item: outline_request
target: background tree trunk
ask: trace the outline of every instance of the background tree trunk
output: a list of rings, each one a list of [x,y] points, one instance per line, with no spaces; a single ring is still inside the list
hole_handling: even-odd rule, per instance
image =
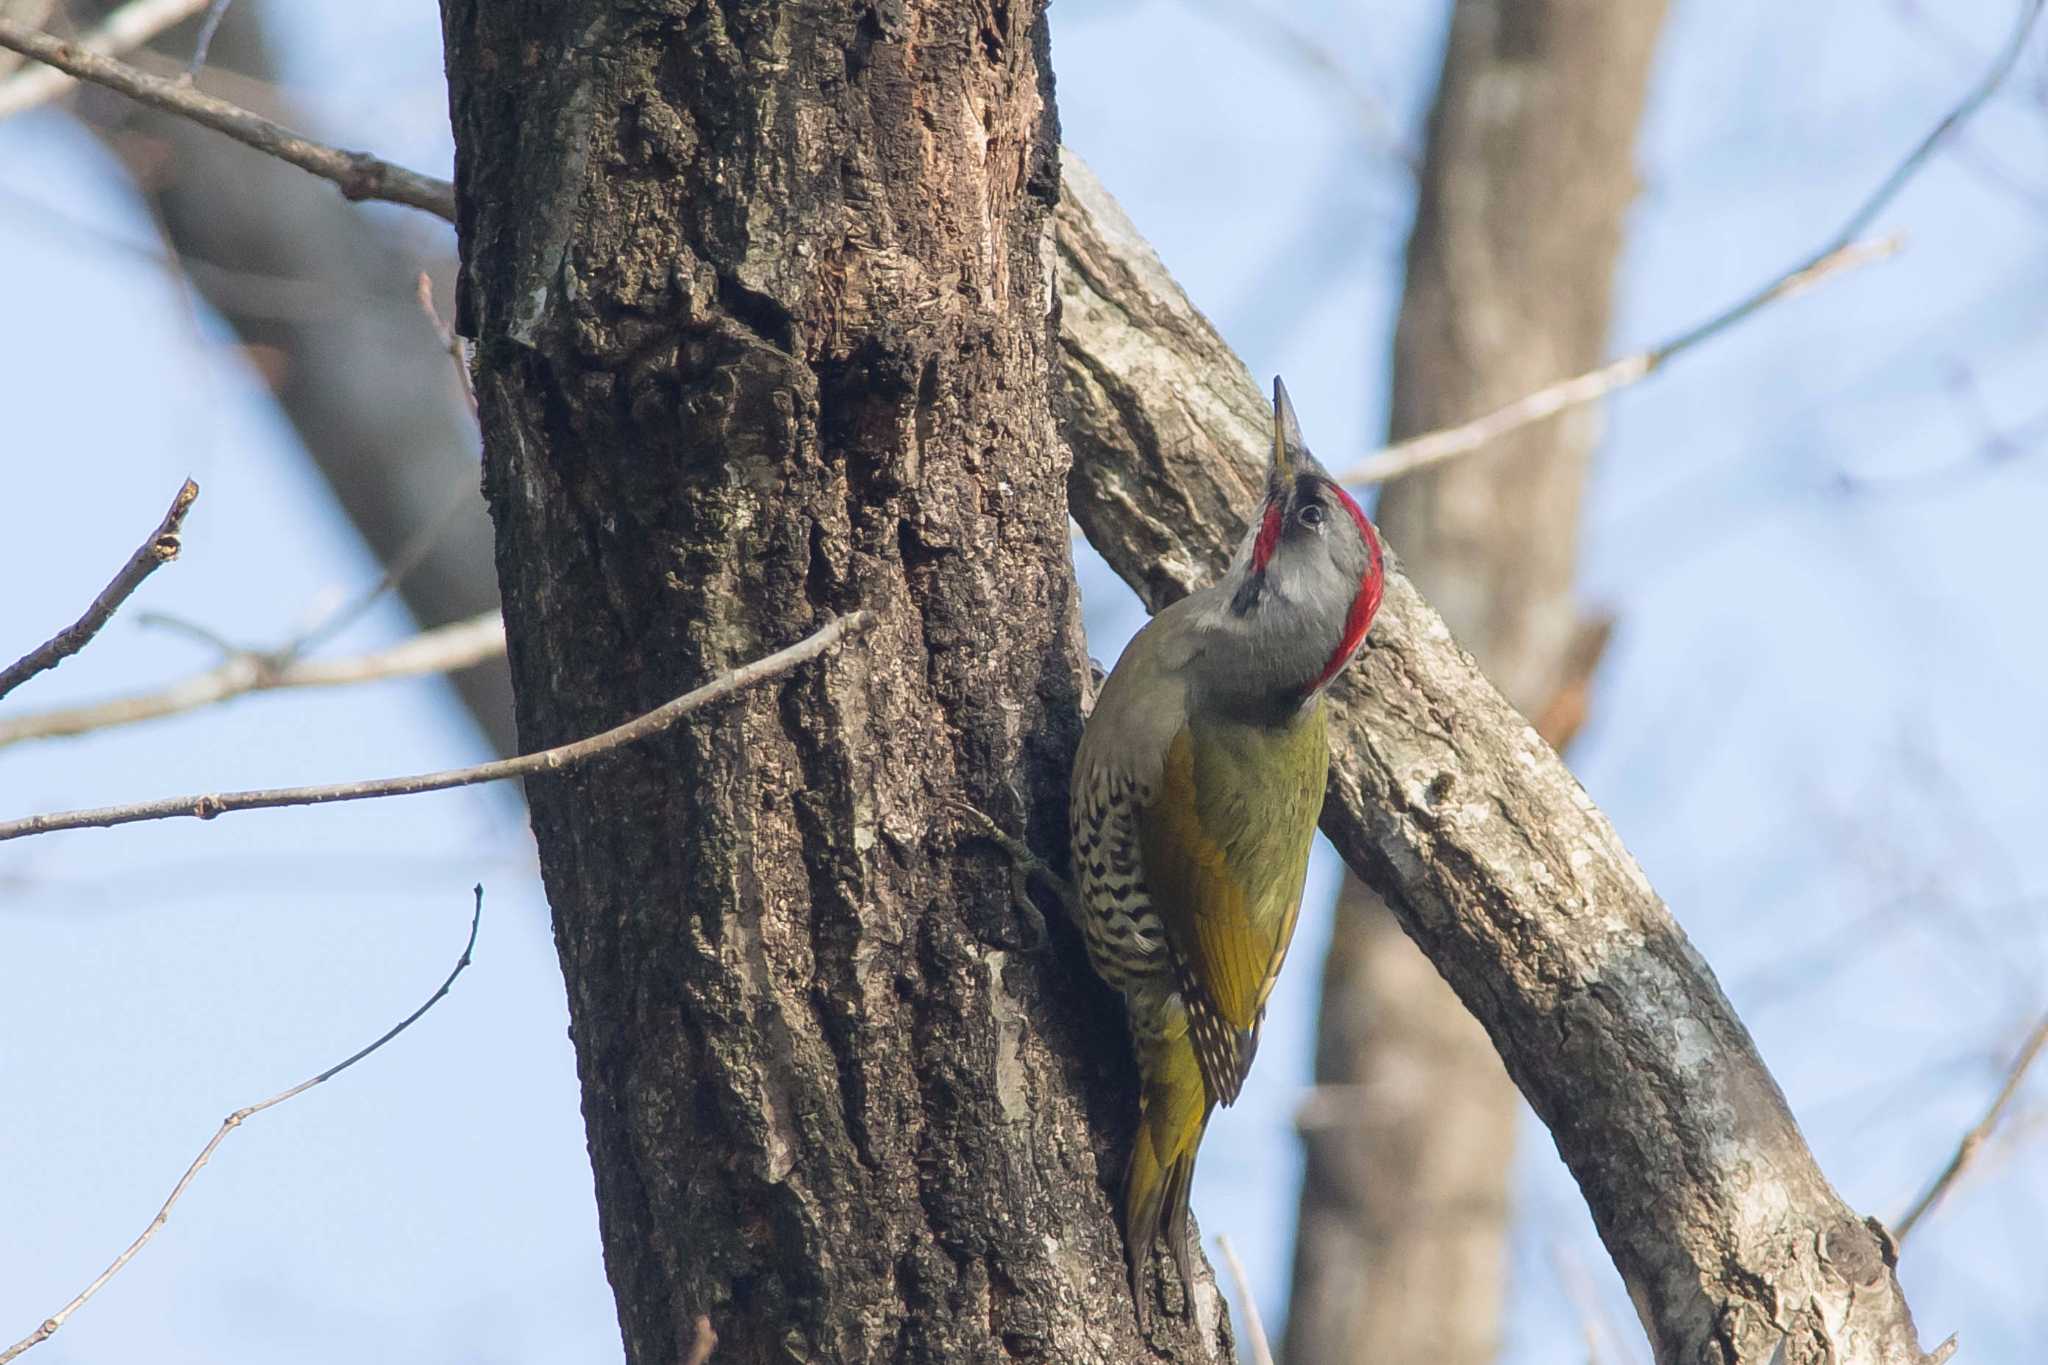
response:
[[[1428,140],[1395,350],[1390,440],[1463,421],[1600,361],[1625,213],[1635,191],[1633,145],[1664,5],[1627,0],[1460,0],[1454,9]],[[1512,1087],[1485,1033],[1368,887],[1347,877],[1323,974],[1314,1102],[1302,1127],[1307,1156],[1285,1351],[1292,1363],[1424,1359],[1443,1365],[1482,1365],[1496,1357],[1505,1281],[1516,1102]],[[1588,642],[1603,632],[1580,621],[1572,596],[1580,501],[1598,410],[1585,407],[1502,440],[1486,452],[1388,485],[1376,517],[1411,578],[1503,694],[1561,748],[1577,716],[1566,710],[1542,725],[1549,700],[1582,683]]]
[[[568,993],[606,1257],[630,1361],[674,1363],[708,1314],[722,1361],[1212,1360],[1230,1358],[1220,1300],[1205,1277],[1190,1314],[1160,1315],[1150,1347],[1137,1337],[1110,1198],[1131,1127],[1133,1082],[1122,1019],[1062,924],[1045,950],[1023,953],[998,860],[961,849],[939,801],[954,792],[1056,848],[1085,677],[1065,518],[1066,453],[1052,422],[1049,209],[1057,193],[1056,137],[1040,7],[927,0],[866,6],[446,0],[444,18],[459,189],[461,328],[479,339],[487,473],[523,747],[535,748],[603,728],[857,606],[881,617],[860,643],[670,736],[528,790]]]
[[[395,590],[424,628],[466,619],[498,604],[490,525],[484,512],[472,422],[456,391],[451,362],[414,295],[417,272],[430,267],[445,277],[446,258],[337,194],[333,186],[204,128],[103,92],[83,90],[76,97],[89,123],[125,158],[193,286],[249,347],[257,348],[283,414],[380,564],[414,560]],[[308,123],[275,92],[276,64],[264,32],[263,5],[244,0],[226,10],[200,83],[297,128]],[[509,671],[494,660],[453,676],[461,699],[495,750],[510,754],[514,744]],[[196,23],[167,31],[155,46],[181,67],[193,51]],[[71,8],[81,24],[102,18],[122,0],[95,0]]]

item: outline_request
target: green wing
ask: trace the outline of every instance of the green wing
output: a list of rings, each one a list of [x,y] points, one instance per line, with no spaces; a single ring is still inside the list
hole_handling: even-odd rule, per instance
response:
[[[1175,957],[1198,1058],[1213,1101],[1232,1103],[1252,1062],[1260,1019],[1289,945],[1297,917],[1312,838],[1327,779],[1328,755],[1324,721],[1319,704],[1289,727],[1275,729],[1228,724],[1184,727],[1169,746],[1158,798],[1141,813],[1139,831],[1147,886]]]

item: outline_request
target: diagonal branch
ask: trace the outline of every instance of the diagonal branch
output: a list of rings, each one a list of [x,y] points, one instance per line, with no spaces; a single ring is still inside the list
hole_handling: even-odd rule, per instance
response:
[[[5,696],[35,675],[52,668],[85,647],[144,580],[180,553],[182,524],[200,489],[189,477],[182,485],[155,531],[135,552],[77,621],[0,672],[0,698]]]
[[[1383,483],[1474,452],[1498,439],[1550,417],[1594,402],[1640,382],[1686,351],[1722,333],[1768,305],[1800,295],[1829,278],[1890,257],[1904,245],[1901,235],[1838,246],[1782,275],[1732,307],[1660,345],[1626,355],[1584,373],[1545,386],[1470,421],[1389,444],[1346,469],[1339,477],[1351,484]]]
[[[1393,571],[1364,657],[1331,695],[1333,765],[1322,827],[1353,870],[1378,891],[1482,1024],[1574,1174],[1661,1360],[1762,1365],[1783,1335],[1795,1338],[1787,1365],[1813,1365],[1827,1342],[1840,1359],[1918,1365],[1926,1361],[1884,1243],[1828,1186],[1754,1043],[1707,968],[1609,824],[1551,750],[1490,685],[1405,577]],[[1082,165],[1067,157],[1057,218],[1066,432],[1074,453],[1069,506],[1091,541],[1154,611],[1210,578],[1226,561],[1262,486],[1252,462],[1270,427],[1262,392]]]
[[[481,883],[474,888],[474,910],[468,938],[457,962],[436,991],[423,1004],[373,1042],[311,1078],[227,1116],[178,1181],[151,1223],[96,1279],[34,1331],[0,1353],[0,1365],[5,1365],[55,1334],[75,1312],[91,1299],[152,1240],[166,1223],[171,1212],[226,1137],[250,1117],[288,1101],[330,1079],[370,1056],[409,1028],[445,996],[471,961],[481,919],[483,889]]]
[[[455,193],[449,182],[417,173],[365,153],[339,149],[315,141],[227,101],[200,92],[187,83],[155,77],[126,64],[10,20],[0,19],[0,47],[31,57],[81,79],[109,88],[146,104],[182,116],[336,184],[347,199],[381,200],[419,209],[453,222]]]
[[[1824,244],[1803,260],[1734,303],[1659,344],[1550,385],[1458,427],[1426,433],[1383,447],[1344,471],[1340,478],[1353,483],[1383,482],[1471,452],[1504,435],[1639,382],[1683,354],[1737,326],[1773,303],[1796,296],[1827,278],[1895,254],[1901,242],[1896,236],[1865,242],[1858,239],[1948,139],[1975,114],[2009,76],[2048,0],[2026,0],[2003,49],[1981,78],[1891,171]]]
[[[798,643],[735,669],[632,720],[594,736],[531,754],[463,768],[353,783],[184,796],[94,809],[37,815],[0,824],[0,841],[67,829],[100,828],[145,821],[183,817],[209,819],[231,811],[322,804],[416,794],[566,770],[609,751],[659,733],[692,712],[754,684],[788,672],[874,624],[874,613],[860,610],[836,618]]]

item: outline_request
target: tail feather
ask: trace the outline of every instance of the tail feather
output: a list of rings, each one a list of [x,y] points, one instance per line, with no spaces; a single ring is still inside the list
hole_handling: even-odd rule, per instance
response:
[[[1194,1050],[1184,1033],[1176,1037],[1142,1042],[1138,1051],[1143,1082],[1138,1129],[1125,1179],[1125,1228],[1130,1281],[1141,1325],[1148,1320],[1144,1273],[1163,1225],[1185,1295],[1191,1297],[1192,1278],[1187,1228],[1189,1193],[1196,1156],[1212,1107]]]

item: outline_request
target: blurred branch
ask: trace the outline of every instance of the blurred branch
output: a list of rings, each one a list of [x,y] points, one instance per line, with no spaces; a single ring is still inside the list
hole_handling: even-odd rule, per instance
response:
[[[184,817],[209,819],[231,811],[322,804],[416,794],[566,770],[602,754],[661,732],[691,712],[752,685],[787,672],[820,655],[846,637],[865,631],[876,619],[871,611],[860,610],[835,618],[800,642],[732,670],[634,719],[599,734],[531,754],[463,768],[352,783],[184,796],[94,809],[46,814],[0,823],[0,841],[67,829],[102,828],[137,822]]]
[[[1576,737],[1589,715],[1592,682],[1612,638],[1615,623],[1613,616],[1605,613],[1579,622],[1576,633],[1568,645],[1561,663],[1562,676],[1549,698],[1536,712],[1531,721],[1540,736],[1561,755]]]
[[[33,650],[0,673],[0,698],[5,696],[34,675],[54,667],[89,643],[120,606],[156,569],[176,558],[181,548],[180,532],[186,515],[199,493],[198,485],[189,478],[185,480],[159,525],[76,622]]]
[[[85,51],[103,56],[114,56],[142,46],[163,31],[206,9],[211,0],[133,0],[115,10],[79,40],[78,46]],[[48,65],[20,72],[0,84],[0,119],[17,114],[57,98],[77,82],[77,76]]]
[[[1279,59],[1290,62],[1323,79],[1351,105],[1359,131],[1367,142],[1413,174],[1421,170],[1420,156],[1405,141],[1384,100],[1352,70],[1337,59],[1326,44],[1276,10],[1246,5],[1240,0],[1189,0],[1191,6],[1273,52]]]
[[[468,352],[464,340],[440,314],[433,301],[432,280],[427,272],[420,271],[416,281],[416,295],[421,310],[438,335],[454,366],[459,386],[472,417],[478,417],[479,409]]]
[[[1274,1365],[1274,1359],[1264,1326],[1245,1271],[1227,1234],[1219,1234],[1216,1240],[1219,1251],[1224,1260],[1243,1307],[1245,1319],[1244,1326],[1254,1365]]]
[[[1919,172],[1943,142],[1972,117],[2011,73],[2047,0],[2028,0],[2001,52],[1981,79],[1951,108],[1816,252],[1745,298],[1659,344],[1580,375],[1553,384],[1461,426],[1421,435],[1377,450],[1339,475],[1346,482],[1375,484],[1476,450],[1501,436],[1641,381],[1675,358],[1730,329],[1772,303],[1795,295],[1833,274],[1888,257],[1900,247],[1898,235],[1868,242],[1856,240]]]
[[[347,628],[401,583],[435,553],[444,535],[470,509],[473,490],[465,484],[432,519],[422,524],[403,546],[389,556],[377,581],[367,590],[341,604],[272,656],[275,662],[288,663]],[[440,629],[451,629],[498,616],[497,610],[475,614],[466,621],[449,623]],[[450,665],[450,669],[470,666]]]
[[[210,0],[194,43],[193,53],[187,65],[185,74],[188,79],[195,78],[199,70],[205,65],[214,39],[217,34],[231,4],[231,0]]]
[[[183,713],[252,693],[293,688],[334,686],[458,671],[503,656],[503,625],[496,611],[415,635],[391,647],[347,658],[309,661],[295,658],[288,653],[235,650],[219,665],[161,689],[81,706],[56,709],[0,720],[0,747],[26,740],[72,736]]]
[[[452,400],[443,339],[422,314],[414,284],[418,270],[452,266],[453,238],[438,219],[359,212],[324,182],[174,114],[115,98],[78,101],[77,110],[113,153],[128,163],[182,275],[178,285],[197,289],[247,348],[281,358],[273,396],[343,511],[386,570],[402,568],[392,587],[423,629],[455,624],[498,606],[492,529],[481,494],[476,422],[465,402]],[[287,127],[312,127],[311,113],[293,106],[281,90],[277,57],[265,33],[267,5],[241,4],[228,8],[212,47],[206,88]],[[492,662],[454,675],[455,688],[497,758],[519,753],[508,666]],[[139,55],[132,62],[174,76],[201,25],[193,22],[158,39],[168,70]],[[72,13],[104,17],[116,0],[71,0]]]
[[[1914,1205],[1900,1220],[1892,1235],[1895,1243],[1902,1243],[1923,1218],[1943,1199],[1973,1161],[1996,1127],[2031,1067],[2048,1043],[2048,1014],[2043,1014],[2008,1069],[2004,1083],[1981,1119],[1963,1137],[1946,1167]]]
[[[422,175],[365,153],[348,151],[311,141],[285,127],[231,103],[197,91],[186,82],[163,79],[10,20],[0,19],[0,45],[88,81],[200,124],[334,183],[351,200],[380,200],[416,208],[453,222],[455,193],[449,182]]]
[[[423,1004],[373,1042],[342,1061],[288,1089],[230,1114],[187,1168],[150,1224],[95,1280],[33,1332],[0,1353],[0,1365],[4,1365],[51,1337],[153,1239],[167,1221],[170,1213],[225,1138],[250,1117],[281,1104],[321,1084],[367,1058],[414,1024],[449,992],[458,977],[470,966],[480,923],[483,889],[480,883],[475,887],[472,923],[463,951],[447,977]]]
[[[718,1337],[710,1322],[709,1314],[700,1314],[694,1319],[694,1335],[687,1354],[683,1358],[684,1365],[704,1365],[711,1357],[718,1342]]]
[[[56,0],[0,0],[0,15],[41,28],[56,8]],[[18,68],[22,63],[22,58],[17,54],[7,51],[0,51],[0,77],[4,77]]]

